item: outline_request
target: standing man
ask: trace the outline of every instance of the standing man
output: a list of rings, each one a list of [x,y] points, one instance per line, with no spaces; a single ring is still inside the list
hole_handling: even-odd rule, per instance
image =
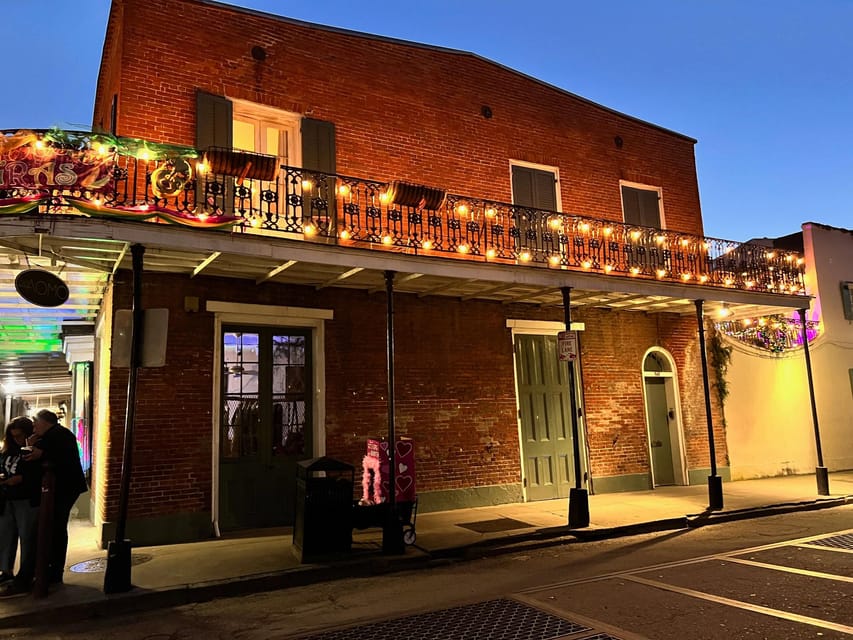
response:
[[[50,583],[62,583],[68,543],[67,527],[72,507],[81,493],[86,492],[88,488],[82,468],[76,439],[72,432],[60,425],[56,414],[45,409],[38,412],[34,421],[34,440],[32,454],[26,457],[27,461],[40,460],[47,471],[52,469],[55,477],[55,496],[49,555],[49,570],[48,579]]]

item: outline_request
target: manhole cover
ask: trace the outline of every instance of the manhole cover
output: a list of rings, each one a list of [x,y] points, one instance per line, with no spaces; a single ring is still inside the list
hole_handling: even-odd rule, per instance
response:
[[[822,546],[827,547],[853,550],[853,534],[841,534],[843,535],[832,536],[816,540],[809,542],[810,545]]]
[[[374,640],[447,640],[453,638],[487,638],[491,640],[549,640],[584,631],[590,631],[589,627],[563,619],[515,601],[503,598],[476,604],[457,607],[354,627],[311,636],[302,640],[363,640],[367,638]]]
[[[105,572],[107,561],[106,557],[81,562],[71,566],[70,570],[75,573],[94,573]],[[131,554],[131,565],[133,566],[145,563],[152,559],[152,555],[136,554]]]
[[[458,526],[480,533],[492,533],[520,529],[531,528],[531,524],[520,521],[510,518],[499,518],[495,519],[475,522],[458,524]]]

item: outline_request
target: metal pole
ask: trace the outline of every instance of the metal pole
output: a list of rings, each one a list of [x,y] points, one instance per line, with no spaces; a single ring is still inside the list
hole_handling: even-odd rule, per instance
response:
[[[130,335],[131,344],[129,373],[127,393],[118,518],[116,528],[115,540],[109,543],[104,584],[104,593],[113,593],[131,590],[131,542],[125,536],[132,467],[132,453],[138,372],[141,362],[141,349],[143,341],[144,313],[141,302],[144,245],[134,244],[131,248],[133,277],[132,294],[132,319]]]
[[[570,489],[569,502],[568,525],[572,528],[580,528],[589,526],[590,521],[589,512],[588,491],[583,488],[581,462],[580,441],[578,423],[578,410],[576,396],[575,363],[568,360],[568,390],[570,406],[574,472],[575,478],[575,487]],[[561,287],[564,311],[564,320],[567,332],[571,330],[571,310],[570,305],[571,287]]]
[[[722,478],[717,475],[716,456],[711,405],[706,348],[703,309],[704,300],[696,300],[695,302],[699,334],[699,347],[701,358],[705,404],[707,424],[711,473],[708,479],[709,497],[709,509],[714,510],[721,510],[723,505]]]
[[[803,308],[798,310],[800,318],[803,343],[809,390],[818,465],[816,468],[816,478],[818,490],[818,495],[830,495],[829,487],[828,470],[824,465],[815,396],[808,337],[807,333],[806,316],[807,309]]]
[[[383,553],[396,555],[404,553],[404,547],[402,525],[397,515],[396,500],[396,451],[395,418],[394,327],[393,285],[395,272],[387,269],[384,273],[386,288],[386,303],[387,311],[386,334],[387,377],[388,448],[389,464],[389,489],[388,504],[385,521],[383,528],[383,539],[382,543]]]

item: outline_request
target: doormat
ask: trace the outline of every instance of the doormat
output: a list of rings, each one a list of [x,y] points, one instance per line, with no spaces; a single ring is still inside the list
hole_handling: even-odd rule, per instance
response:
[[[479,533],[491,533],[521,529],[530,528],[534,525],[510,518],[498,518],[496,519],[458,524],[456,525]]]

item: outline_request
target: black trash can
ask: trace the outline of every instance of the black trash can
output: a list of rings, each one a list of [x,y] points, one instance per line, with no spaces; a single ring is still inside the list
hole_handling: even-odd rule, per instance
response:
[[[297,466],[295,519],[293,533],[293,549],[301,561],[305,562],[351,551],[354,471],[353,466],[328,457],[321,457],[298,462]]]

